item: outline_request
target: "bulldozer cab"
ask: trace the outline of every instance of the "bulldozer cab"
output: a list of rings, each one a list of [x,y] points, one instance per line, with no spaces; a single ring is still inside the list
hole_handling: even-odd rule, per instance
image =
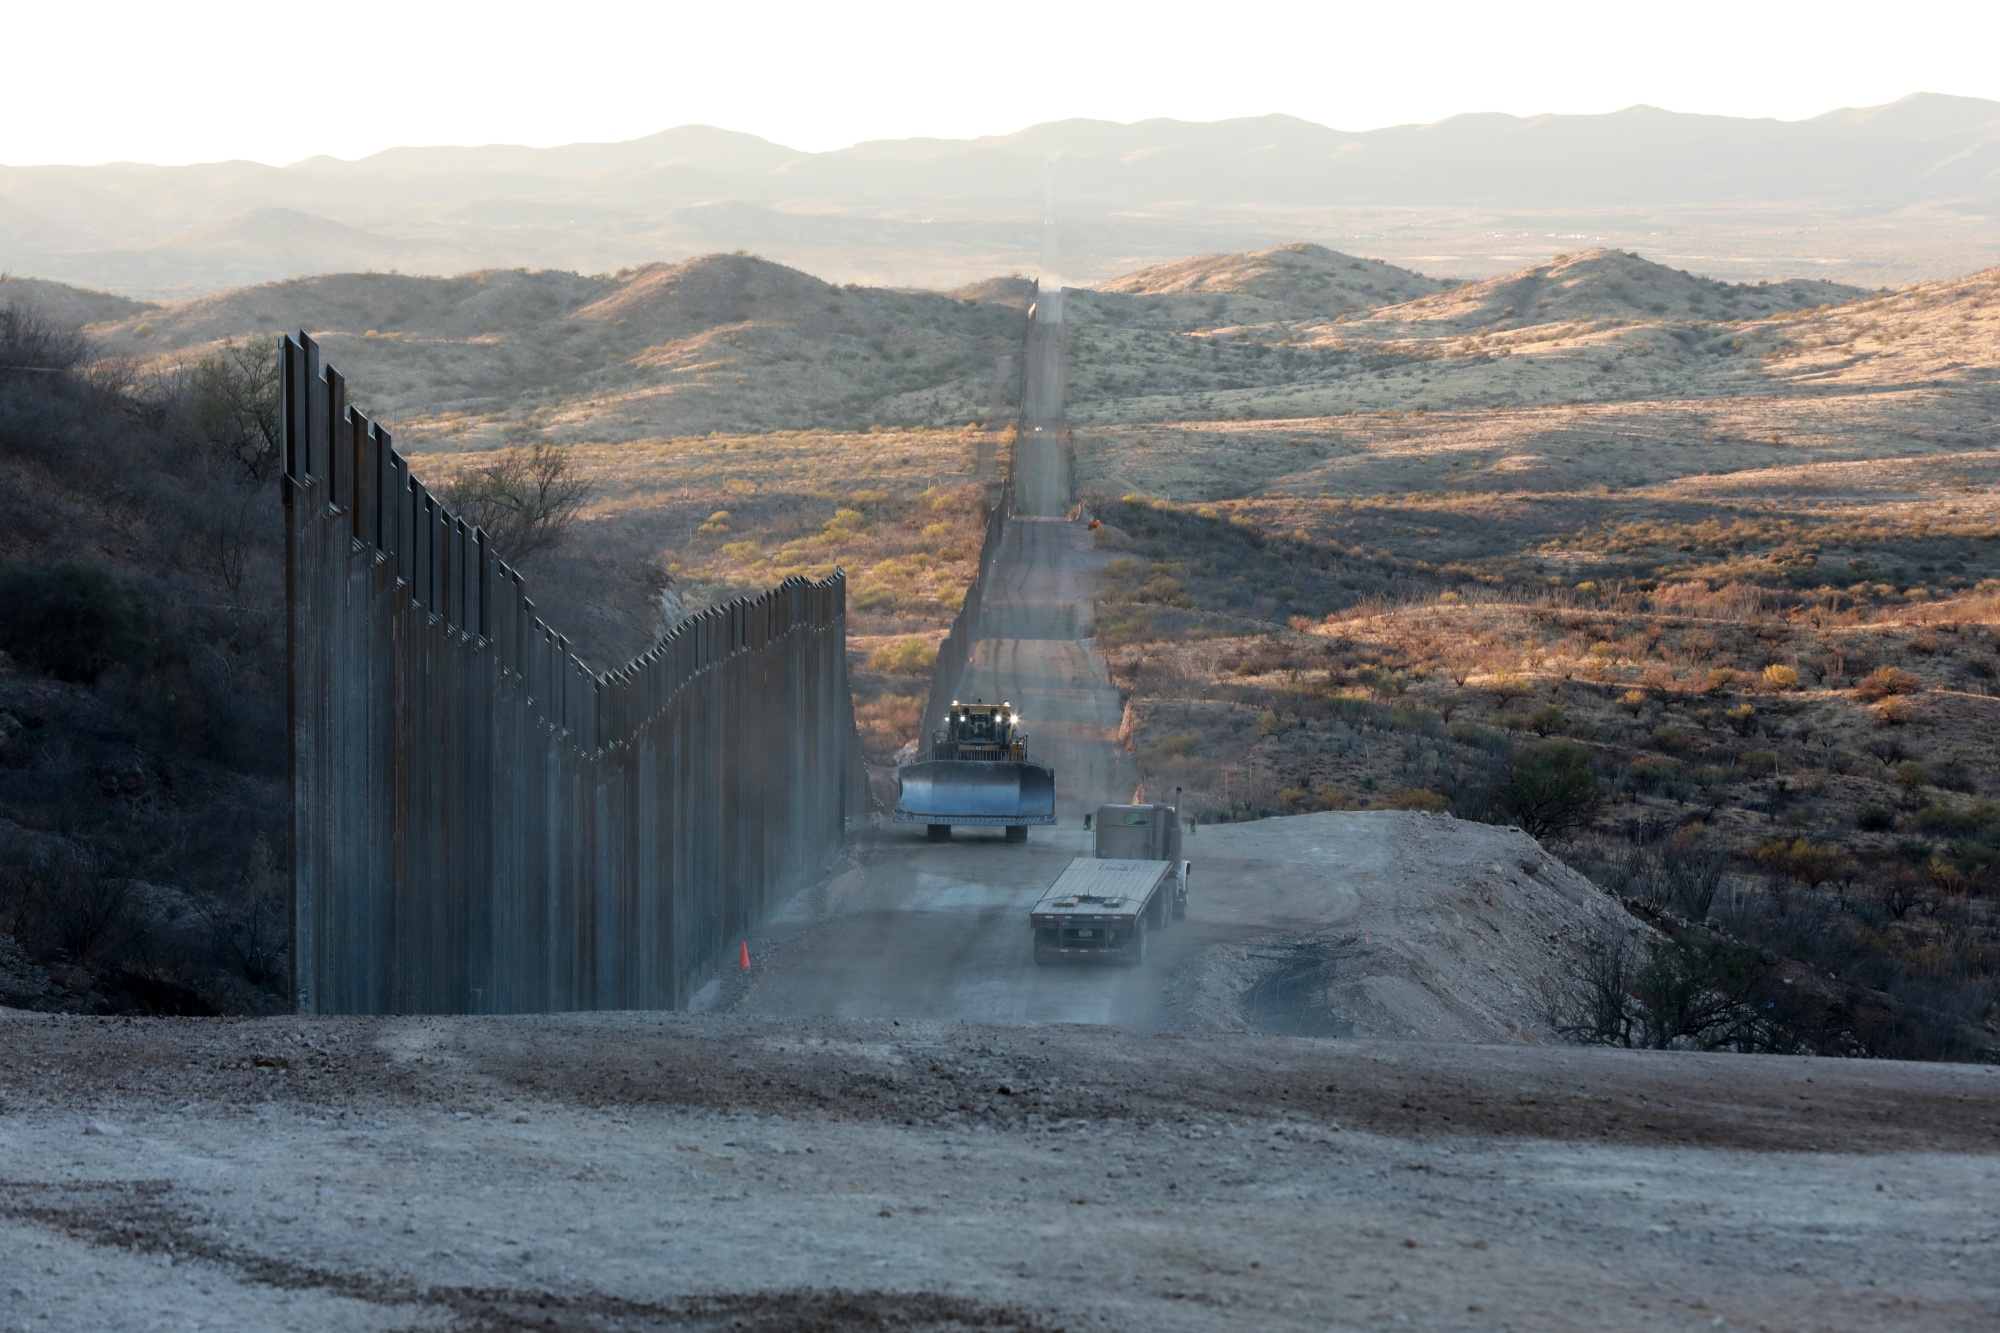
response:
[[[954,701],[947,718],[946,730],[937,737],[936,753],[939,758],[1023,760],[1024,739],[1018,733],[1018,718],[1009,702],[991,705],[980,702],[969,704]]]

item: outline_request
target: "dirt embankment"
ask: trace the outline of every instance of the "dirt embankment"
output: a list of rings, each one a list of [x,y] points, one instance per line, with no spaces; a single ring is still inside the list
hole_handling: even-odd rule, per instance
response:
[[[1372,811],[1298,815],[1201,828],[1188,847],[1197,864],[1202,923],[1225,940],[1190,958],[1170,987],[1178,1025],[1199,1029],[1250,1028],[1288,1034],[1529,1043],[1557,1041],[1548,1013],[1551,993],[1588,949],[1609,938],[1647,933],[1618,903],[1518,830],[1414,812]]]

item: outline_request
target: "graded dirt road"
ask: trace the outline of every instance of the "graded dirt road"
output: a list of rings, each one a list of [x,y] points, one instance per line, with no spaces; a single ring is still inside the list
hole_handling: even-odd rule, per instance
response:
[[[1147,968],[1036,968],[1029,949],[1028,909],[1072,857],[1091,853],[1082,816],[1104,802],[1130,799],[1137,773],[1117,738],[1123,706],[1089,637],[1095,580],[1109,558],[1094,550],[1087,527],[1063,519],[1069,503],[1062,437],[1060,292],[1044,298],[1029,346],[1023,429],[1014,460],[1018,516],[1008,522],[986,596],[979,640],[958,693],[964,698],[1012,701],[1024,715],[1031,753],[1055,768],[1059,827],[1031,829],[1028,844],[1005,844],[998,829],[959,828],[949,845],[927,843],[921,827],[885,825],[856,840],[852,868],[798,898],[752,941],[760,962],[750,986],[723,996],[740,1012],[771,1015],[1089,1022],[1147,1029],[1163,1022],[1161,976],[1210,936],[1199,928],[1165,932]]]
[[[1095,1027],[601,1014],[492,1019],[116,1020],[0,1014],[0,1329],[496,1330],[986,1330],[1991,1329],[2000,1318],[2000,1071],[1968,1067],[1433,1043],[1136,1034]]]
[[[1015,513],[1021,517],[1063,517],[1071,504],[1068,432],[1064,418],[1066,375],[1064,357],[1063,292],[1059,289],[1041,294],[1026,350],[1022,417],[1014,451]]]
[[[1199,931],[1168,931],[1147,968],[1036,968],[1029,949],[1028,909],[1072,857],[1090,854],[1082,816],[1104,801],[1130,798],[1137,776],[1116,737],[1122,706],[1099,657],[1081,637],[1089,630],[1090,581],[1102,564],[1081,524],[1032,517],[1009,522],[986,605],[987,637],[978,644],[960,693],[965,697],[1012,701],[1024,713],[1031,751],[1056,770],[1059,827],[1032,829],[1027,844],[1005,844],[998,829],[957,829],[950,844],[927,843],[920,827],[885,824],[855,841],[852,868],[796,899],[752,940],[759,962],[750,990],[736,1003],[743,1012],[776,1015],[1092,1022],[1151,1028],[1161,1021],[1159,973],[1193,946]]]

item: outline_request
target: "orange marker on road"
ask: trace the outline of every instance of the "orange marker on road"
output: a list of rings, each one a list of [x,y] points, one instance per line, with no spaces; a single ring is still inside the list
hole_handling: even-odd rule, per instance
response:
[[[746,940],[741,943],[740,950],[739,970],[744,971],[751,970],[751,960]]]

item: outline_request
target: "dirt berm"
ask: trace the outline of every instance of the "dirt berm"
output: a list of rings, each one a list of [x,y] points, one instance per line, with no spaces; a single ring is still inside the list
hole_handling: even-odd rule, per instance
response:
[[[1308,814],[1202,828],[1187,843],[1200,928],[1211,937],[1246,936],[1202,949],[1184,963],[1168,987],[1166,1006],[1176,1025],[1198,1029],[1254,1028],[1291,1034],[1488,1042],[1556,1040],[1548,1022],[1546,992],[1593,943],[1647,930],[1612,899],[1520,831],[1434,815],[1381,811]]]

